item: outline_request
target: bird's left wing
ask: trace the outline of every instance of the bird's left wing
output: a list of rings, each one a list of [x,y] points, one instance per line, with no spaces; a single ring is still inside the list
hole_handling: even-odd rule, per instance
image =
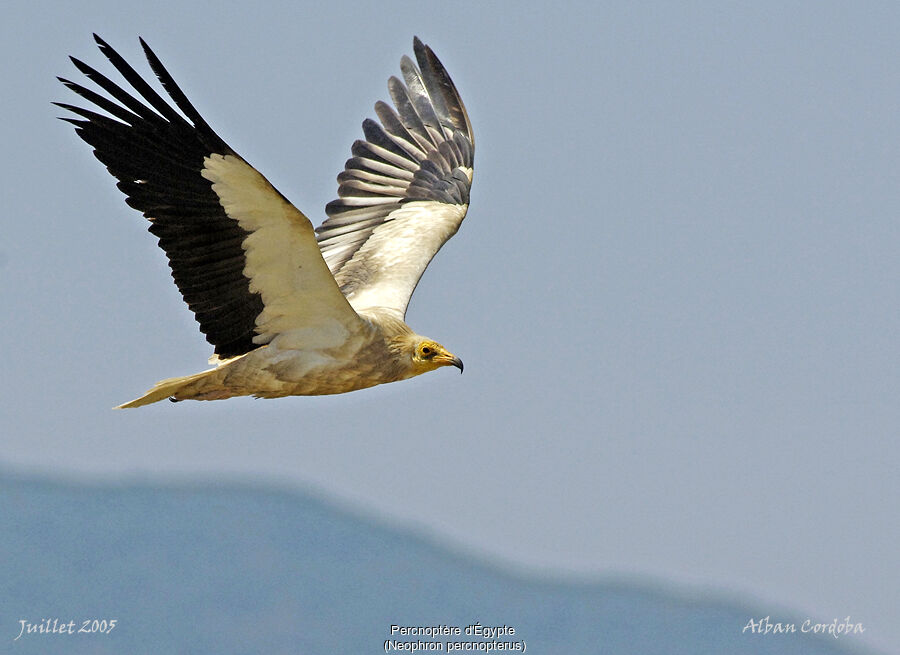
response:
[[[467,113],[453,82],[431,49],[416,38],[413,45],[418,66],[406,56],[400,61],[404,82],[392,76],[388,86],[397,111],[381,101],[374,106],[381,123],[368,119],[362,124],[366,139],[355,141],[344,171],[338,176],[338,199],[326,205],[327,219],[317,230],[322,253],[344,294],[357,311],[372,307],[387,308],[403,318],[411,295],[426,267],[444,243],[455,234],[467,211],[473,168],[474,139]]]
[[[180,112],[163,99],[116,51],[95,35],[99,48],[140,97],[131,94],[94,69],[73,57],[74,65],[113,99],[60,77],[62,83],[109,115],[67,104],[56,103],[81,118],[66,118],[115,178],[130,206],[142,212],[151,222],[150,228],[168,257],[173,278],[219,359],[242,355],[286,332],[310,341],[354,331],[362,322],[341,292],[322,257],[310,221],[210,128],[143,40],[141,44],[152,69]]]

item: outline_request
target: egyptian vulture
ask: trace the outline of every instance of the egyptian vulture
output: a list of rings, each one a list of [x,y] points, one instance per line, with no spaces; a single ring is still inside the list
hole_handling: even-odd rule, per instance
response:
[[[374,107],[379,120],[363,121],[364,140],[357,140],[338,180],[338,198],[325,207],[327,218],[318,228],[211,129],[144,41],[140,41],[150,66],[175,107],[151,87],[112,47],[95,35],[96,44],[136,95],[73,56],[74,66],[108,95],[59,77],[60,82],[96,107],[92,108],[55,103],[78,117],[65,117],[116,179],[128,205],[144,214],[167,257],[175,283],[214,350],[211,370],[161,381],[141,397],[119,407],[137,407],[163,400],[213,400],[248,395],[261,398],[342,393],[409,378],[447,365],[463,369],[462,361],[434,340],[415,333],[404,321],[409,299],[430,260],[459,227],[467,211],[472,176],[474,141],[469,118],[453,82],[430,48],[414,38],[415,63],[405,55],[401,61],[402,80],[391,76],[388,86],[395,109],[380,101]]]

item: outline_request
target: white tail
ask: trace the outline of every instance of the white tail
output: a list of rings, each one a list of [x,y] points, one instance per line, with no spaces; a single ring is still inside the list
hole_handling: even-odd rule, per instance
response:
[[[179,390],[211,373],[215,372],[216,368],[187,376],[167,379],[157,382],[146,394],[136,399],[118,406],[114,409],[136,408],[157,402],[176,395]]]

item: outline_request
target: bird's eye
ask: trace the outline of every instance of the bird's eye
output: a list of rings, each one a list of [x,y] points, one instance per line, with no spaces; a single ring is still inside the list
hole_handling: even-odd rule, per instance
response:
[[[426,346],[422,346],[420,351],[422,356],[425,358],[430,358],[434,353],[433,349],[430,347]]]

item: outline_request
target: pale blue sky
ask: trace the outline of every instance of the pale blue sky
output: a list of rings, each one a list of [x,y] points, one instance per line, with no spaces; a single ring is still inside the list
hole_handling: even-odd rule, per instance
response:
[[[192,3],[20,3],[1,24],[4,227],[0,273],[3,284],[2,467],[92,476],[159,478],[232,475],[312,488],[505,563],[579,575],[633,574],[750,596],[776,615],[784,608],[822,620],[850,616],[867,626],[865,642],[889,651],[900,642],[898,433],[900,429],[900,122],[900,6],[895,3],[562,3],[548,10],[543,3]],[[49,103],[73,99],[53,76],[76,77],[69,53],[109,72],[91,37],[95,30],[145,73],[136,37],[144,36],[215,130],[318,224],[359,128],[417,34],[435,49],[463,94],[476,134],[476,169],[470,216],[431,265],[411,302],[408,322],[464,358],[467,372],[441,371],[411,381],[338,397],[178,404],[115,413],[108,408],[137,396],[158,379],[202,370],[210,351],[182,303],[142,216],[126,207],[111,178]]]

